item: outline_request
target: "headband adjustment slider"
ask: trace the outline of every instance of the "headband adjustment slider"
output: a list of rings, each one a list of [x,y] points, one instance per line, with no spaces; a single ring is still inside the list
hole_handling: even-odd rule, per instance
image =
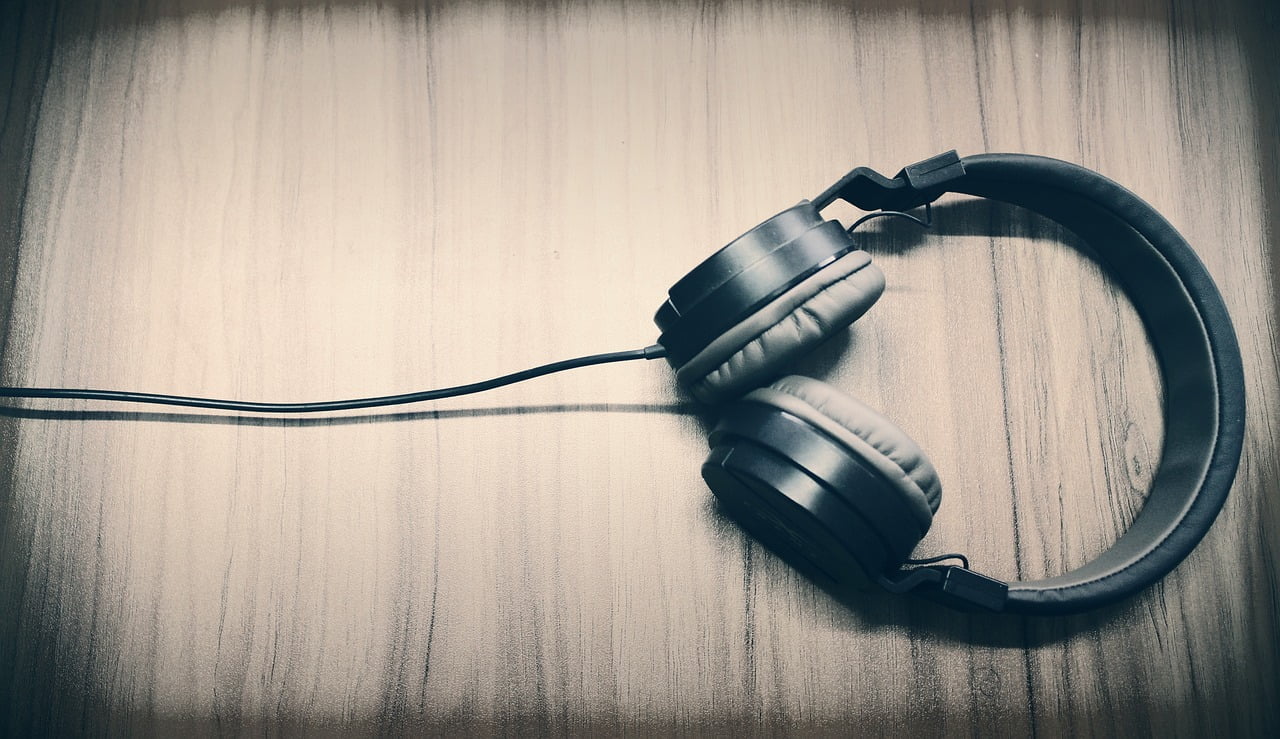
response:
[[[930,193],[928,200],[915,203],[915,205],[923,205],[934,200],[942,194],[949,183],[964,176],[965,169],[955,150],[946,152],[905,167],[895,176],[895,180],[905,179],[911,191],[918,194]]]

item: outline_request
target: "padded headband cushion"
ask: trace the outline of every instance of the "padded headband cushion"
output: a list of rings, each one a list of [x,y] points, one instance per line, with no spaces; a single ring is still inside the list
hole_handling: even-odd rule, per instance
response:
[[[753,392],[747,396],[749,400],[761,402],[800,418],[818,428],[858,458],[866,462],[901,493],[909,508],[921,525],[921,531],[927,531],[941,500],[941,484],[936,471],[917,444],[889,420],[862,403],[818,380],[794,375],[781,378],[768,387]]]
[[[1143,321],[1163,379],[1165,440],[1147,501],[1131,526],[1110,549],[1079,568],[1042,580],[1010,583],[1006,610],[1025,613],[1065,614],[1103,605],[1134,593],[1161,578],[1189,554],[1208,529],[1224,503],[1234,477],[1243,442],[1245,398],[1242,364],[1236,337],[1221,296],[1200,259],[1170,223],[1132,192],[1096,173],[1062,161],[1025,155],[991,154],[963,158],[965,175],[945,185],[945,189],[999,200],[1027,208],[1060,223],[1088,243],[1085,253],[1098,260],[1123,289]]]
[[[846,327],[862,315],[882,294],[885,284],[884,274],[872,262],[867,252],[858,250],[848,253],[793,287],[721,335],[677,370],[677,380],[698,399],[707,403],[715,403],[736,397],[752,388],[761,386],[781,372],[781,368],[836,332]]]

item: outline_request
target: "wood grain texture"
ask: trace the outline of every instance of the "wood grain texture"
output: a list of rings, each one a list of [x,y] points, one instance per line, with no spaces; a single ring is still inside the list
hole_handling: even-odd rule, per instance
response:
[[[642,346],[655,338],[650,319],[670,283],[731,237],[862,163],[888,171],[943,150],[1036,152],[1093,167],[1146,197],[1190,239],[1222,289],[1240,335],[1249,393],[1248,437],[1233,497],[1201,547],[1159,587],[1100,613],[1054,620],[959,615],[887,595],[841,603],[796,574],[718,514],[698,474],[709,418],[680,393],[662,362],[592,368],[470,398],[394,412],[282,420],[65,403],[13,404],[4,411],[0,560],[0,723],[10,735],[389,732],[1268,735],[1280,734],[1277,421],[1278,47],[1277,13],[1265,3],[588,3],[129,2],[6,5],[3,234],[4,384],[108,387],[256,399],[301,400],[396,392],[463,382],[561,357]],[[890,280],[884,298],[861,322],[798,366],[888,412],[938,466],[947,493],[921,554],[961,550],[994,576],[1030,578],[1065,571],[1104,550],[1139,510],[1161,445],[1160,382],[1135,313],[1064,232],[1009,208],[956,199],[939,208],[933,233],[885,223],[864,241]]]

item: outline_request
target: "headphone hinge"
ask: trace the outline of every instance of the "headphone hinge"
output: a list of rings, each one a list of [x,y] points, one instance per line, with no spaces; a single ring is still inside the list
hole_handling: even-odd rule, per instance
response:
[[[981,609],[996,612],[1003,611],[1007,600],[1008,586],[1005,582],[986,576],[964,567],[932,565],[912,568],[876,578],[876,582],[890,592],[901,593],[912,593],[950,607],[965,610]]]
[[[909,187],[900,194],[905,198],[900,202],[895,202],[892,210],[906,210],[933,202],[945,192],[949,183],[964,176],[965,169],[955,150],[951,150],[905,167],[895,176],[895,180],[905,180]]]
[[[950,566],[945,568],[937,597],[949,605],[962,606],[976,606],[986,610],[998,612],[1003,610],[1007,597],[1008,585],[1003,582],[962,567]]]
[[[865,211],[889,210],[904,211],[933,202],[944,193],[951,182],[965,176],[963,163],[955,151],[951,150],[903,168],[894,178],[890,179],[867,167],[859,167],[851,171],[811,202],[820,211],[836,199],[842,199]]]

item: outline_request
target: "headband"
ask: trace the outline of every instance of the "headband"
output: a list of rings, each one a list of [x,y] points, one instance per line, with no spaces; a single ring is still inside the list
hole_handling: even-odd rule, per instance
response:
[[[813,202],[820,209],[839,197],[864,210],[904,210],[931,202],[946,192],[965,193],[1024,207],[1062,225],[1088,243],[1085,251],[1115,279],[1143,322],[1163,380],[1164,437],[1161,456],[1146,502],[1132,524],[1113,546],[1080,568],[1046,579],[1005,583],[961,568],[919,568],[898,573],[881,583],[897,591],[915,591],[1012,612],[1047,615],[1081,611],[1121,599],[1160,580],[1188,555],[1205,534],[1223,506],[1234,478],[1243,442],[1245,402],[1243,371],[1237,340],[1220,292],[1190,246],[1162,216],[1132,192],[1095,172],[1058,160],[1030,155],[988,154],[961,158],[952,151],[906,168],[891,180],[865,168],[856,168]]]

